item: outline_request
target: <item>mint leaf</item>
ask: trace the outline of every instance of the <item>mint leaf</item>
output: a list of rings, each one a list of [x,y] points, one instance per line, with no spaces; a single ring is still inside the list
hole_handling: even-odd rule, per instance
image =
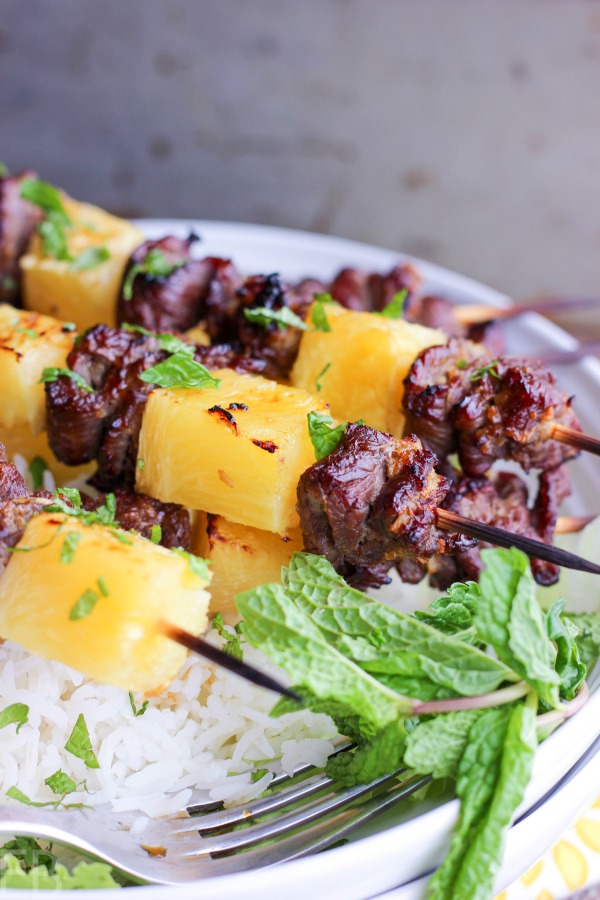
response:
[[[31,339],[36,339],[40,337],[39,333],[35,329],[23,328],[15,327],[14,330],[16,333],[20,333],[24,334]]]
[[[185,342],[171,334],[167,333],[158,333],[150,331],[141,326],[128,323],[124,323],[119,327],[128,332],[137,332],[144,336],[154,338],[159,342],[160,349],[173,354],[181,351],[193,355],[195,351],[194,345]]]
[[[27,178],[22,180],[20,190],[20,197],[39,207],[47,214],[53,214],[60,223],[65,226],[70,226],[72,222],[64,207],[60,193],[57,188],[47,182],[37,179]]]
[[[415,611],[414,616],[422,621],[439,630],[449,634],[455,634],[474,630],[474,615],[477,611],[480,595],[479,586],[474,582],[467,582],[466,584],[456,583],[449,587],[446,594],[435,600],[426,611]],[[461,634],[461,639],[465,640],[465,635]],[[471,635],[466,636],[471,640]]]
[[[49,467],[44,459],[40,456],[36,456],[30,463],[28,468],[32,481],[33,490],[36,491],[43,489],[44,479],[44,472],[49,470]]]
[[[0,859],[10,854],[15,859],[19,861],[26,872],[36,866],[43,866],[51,875],[55,868],[57,863],[57,857],[48,849],[43,848],[36,839],[28,837],[19,837],[9,841],[0,848]]]
[[[45,784],[49,786],[53,793],[64,796],[75,791],[78,787],[73,780],[65,773],[60,768],[57,772],[45,779]]]
[[[148,706],[149,700],[147,699],[144,700],[139,708],[136,707],[136,705],[133,693],[130,690],[129,695],[129,699],[132,710],[134,717],[138,717],[144,714]]]
[[[109,864],[95,862],[91,863],[79,862],[70,874],[64,865],[57,863],[52,872],[45,864],[32,867],[29,871],[23,871],[19,859],[10,853],[3,858],[3,868],[0,872],[0,889],[59,890],[107,889],[120,887],[119,883],[115,881],[111,874],[112,869]]]
[[[61,375],[69,378],[79,387],[86,392],[93,393],[93,389],[85,380],[81,375],[67,368],[53,367],[48,367],[43,369],[39,383],[44,383],[55,382]]]
[[[86,617],[92,612],[99,598],[99,596],[94,590],[88,589],[80,596],[70,611],[69,618],[72,621],[76,621]]]
[[[301,610],[316,624],[325,638],[364,669],[397,691],[424,699],[456,694],[472,696],[495,690],[504,680],[515,680],[514,674],[504,665],[477,648],[441,632],[418,620],[371,598],[347,584],[326,559],[317,555],[295,552],[282,575],[290,596]],[[438,687],[448,689],[439,693]]]
[[[208,387],[219,388],[220,380],[211,375],[207,368],[193,359],[193,355],[187,350],[180,350],[162,362],[150,367],[140,374],[140,379],[148,383],[167,388],[191,389]]]
[[[57,801],[40,802],[31,800],[27,795],[15,786],[10,786],[6,792],[6,796],[16,800],[26,805],[40,808],[52,806],[56,808],[57,804]]]
[[[0,729],[4,728],[11,724],[17,724],[16,732],[18,733],[20,729],[28,720],[29,708],[26,704],[20,703],[13,703],[0,711]]]
[[[162,536],[162,527],[157,524],[151,526],[150,541],[154,544],[160,544]]]
[[[337,448],[342,439],[345,430],[348,423],[346,422],[334,427],[334,420],[328,414],[311,411],[307,415],[308,423],[308,428],[311,441],[315,450],[316,459],[320,460]]]
[[[403,720],[399,718],[388,724],[386,728],[376,733],[374,737],[360,745],[357,749],[339,754],[329,759],[326,768],[327,775],[344,785],[350,786],[367,782],[394,771],[402,766],[405,747],[406,729]]]
[[[243,659],[243,651],[241,645],[241,640],[240,635],[227,629],[225,625],[221,614],[217,613],[212,620],[212,626],[225,642],[223,649],[230,655],[235,658],[241,660]]]
[[[522,552],[513,548],[509,550],[503,549],[483,550],[481,555],[486,567],[479,578],[481,595],[475,621],[476,627],[483,640],[492,646],[499,658],[529,683],[544,702],[553,707],[558,707],[560,678],[555,669],[556,650],[548,637],[544,615],[536,599],[534,582],[527,557]]]
[[[84,761],[87,768],[100,768],[99,764],[92,747],[91,741],[87,725],[83,714],[79,714],[72,732],[65,746],[65,750]]]
[[[133,284],[138,274],[147,274],[154,278],[165,278],[173,272],[187,264],[186,260],[170,263],[164,253],[155,247],[149,251],[142,262],[133,264],[128,271],[125,278],[122,289],[122,296],[125,301],[130,301],[133,293]]]
[[[60,554],[60,562],[63,564],[71,564],[75,557],[75,552],[82,536],[79,532],[70,532],[64,538]]]
[[[99,247],[89,248],[85,250],[74,259],[70,267],[72,271],[85,271],[96,267],[109,259],[111,255],[107,247],[103,246]]]
[[[449,850],[442,864],[430,881],[428,895],[431,900],[452,900],[459,897],[463,900],[486,900],[492,895],[493,879],[500,863],[504,836],[515,810],[521,801],[530,773],[536,746],[535,711],[530,705],[521,704],[484,711],[470,729],[468,741],[458,768],[457,795],[461,802],[459,819],[453,833]]]
[[[436,716],[421,722],[406,737],[406,751],[404,757],[405,764],[420,774],[432,774],[434,778],[455,777],[466,746],[471,728],[476,721],[483,714],[483,710],[466,710]]]
[[[320,301],[315,302],[311,310],[311,319],[316,331],[325,332],[331,332],[332,330],[328,320],[323,302],[319,300]]]
[[[189,552],[180,547],[177,548],[171,548],[173,553],[175,553],[180,556],[186,561],[191,572],[198,577],[206,581],[211,581],[212,574],[209,568],[210,562],[203,558]]]
[[[400,291],[395,293],[392,299],[382,311],[378,313],[381,317],[392,319],[398,319],[402,318],[405,302],[408,295],[407,289],[403,289]]]
[[[250,778],[251,783],[255,783],[261,780],[269,771],[267,768],[259,768],[252,772]]]
[[[109,591],[104,578],[100,576],[97,581],[98,588],[102,596],[107,597],[109,596]]]
[[[326,642],[317,626],[303,612],[299,610],[280,585],[266,585],[237,595],[235,602],[243,619],[242,633],[249,643],[259,648],[287,671],[294,684],[306,689],[319,700],[332,700],[349,708],[357,716],[374,725],[376,729],[383,727],[411,708],[410,701],[385,687]]]
[[[556,600],[546,614],[548,636],[554,643],[557,651],[556,655],[555,668],[560,677],[560,696],[566,700],[572,700],[576,695],[586,676],[586,666],[581,660],[576,639],[579,629],[562,616],[565,604],[565,600]]]
[[[322,388],[321,380],[326,373],[327,373],[333,364],[329,361],[318,374],[315,380],[315,385],[317,392],[321,392]]]
[[[480,380],[487,374],[496,379],[500,379],[500,375],[497,368],[498,360],[493,360],[492,362],[480,368],[478,368],[470,375],[470,381],[474,382]]]
[[[282,330],[289,326],[304,330],[309,330],[308,325],[296,314],[288,307],[285,306],[278,310],[274,310],[266,307],[257,307],[244,309],[244,316],[250,323],[259,325],[267,328],[274,323]]]
[[[50,213],[45,220],[38,225],[37,229],[42,241],[42,247],[43,255],[51,257],[59,261],[68,262],[72,262],[73,258],[69,251],[63,223],[55,214]]]
[[[584,613],[582,614],[566,614],[565,617],[569,624],[577,628],[578,632],[575,638],[581,661],[588,669],[592,666],[600,656],[600,617],[594,613]]]

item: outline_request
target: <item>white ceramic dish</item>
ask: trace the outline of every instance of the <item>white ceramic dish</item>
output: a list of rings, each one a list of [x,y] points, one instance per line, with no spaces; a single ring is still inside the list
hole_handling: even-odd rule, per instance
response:
[[[361,837],[350,844],[296,862],[237,875],[212,878],[180,887],[136,887],[136,900],[224,900],[243,896],[245,900],[304,900],[307,894],[326,900],[364,900],[423,876],[441,860],[459,805],[454,801],[430,809],[408,803],[393,817],[380,818],[376,832]],[[308,275],[329,278],[345,264],[382,272],[406,257],[394,252],[346,240],[269,227],[198,221],[151,220],[140,223],[150,238],[172,233],[185,234],[191,228],[203,237],[198,254],[231,257],[242,271],[249,273],[279,272],[292,281]],[[520,812],[521,816],[548,793],[572,769],[600,734],[600,677],[596,676],[591,682],[592,697],[580,713],[564,725],[540,747],[535,761],[534,775]],[[452,297],[459,301],[506,305],[507,298],[492,289],[431,264],[416,260],[427,290]],[[528,354],[551,349],[571,349],[575,340],[541,317],[527,313],[508,328],[510,351]],[[593,433],[598,431],[595,409],[600,383],[600,366],[595,360],[586,360],[560,372],[563,389],[577,395],[576,407],[585,428]],[[600,510],[600,460],[587,458],[572,464],[574,495],[568,506],[569,512]],[[552,809],[557,833],[568,825],[574,811],[559,806]],[[525,846],[520,857],[517,843],[511,869],[517,876],[530,862]],[[600,787],[600,767],[597,754],[592,768],[593,784],[588,784],[591,798]],[[90,900],[114,898],[113,892],[90,891]],[[5,891],[3,897],[22,898],[20,891]],[[584,599],[568,598],[572,607]],[[543,836],[535,846],[546,847]]]

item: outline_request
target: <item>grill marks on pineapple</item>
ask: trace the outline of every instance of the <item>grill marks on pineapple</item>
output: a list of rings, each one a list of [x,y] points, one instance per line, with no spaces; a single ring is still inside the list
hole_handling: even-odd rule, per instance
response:
[[[262,449],[270,453],[275,453],[278,449],[278,445],[271,441],[262,441],[258,439],[252,439],[252,443]]]
[[[217,415],[222,421],[224,421],[236,436],[238,435],[238,428],[237,423],[232,413],[218,405],[215,405],[207,410],[208,413]]]

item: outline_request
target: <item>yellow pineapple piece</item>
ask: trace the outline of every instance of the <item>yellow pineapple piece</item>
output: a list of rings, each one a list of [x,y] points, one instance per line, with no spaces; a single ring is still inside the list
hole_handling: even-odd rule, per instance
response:
[[[325,310],[331,331],[308,331],[303,333],[298,356],[291,375],[291,383],[312,392],[330,404],[332,417],[345,421],[364,420],[366,424],[399,437],[403,434],[404,418],[401,412],[403,381],[416,357],[426,347],[445,343],[447,339],[443,332],[407,322],[402,319],[390,319],[373,313],[354,311],[332,304],[326,304]]]
[[[211,613],[221,612],[227,621],[235,621],[240,618],[234,603],[236,594],[263,584],[280,580],[282,567],[289,563],[292,553],[303,549],[302,535],[299,528],[292,529],[289,534],[283,536],[246,525],[231,522],[222,516],[200,514],[195,522],[192,548],[193,552],[209,561],[212,573],[211,588]]]
[[[210,346],[210,338],[206,330],[203,325],[199,323],[187,331],[185,333],[186,337],[191,341],[196,344],[204,346]]]
[[[0,428],[9,429],[16,425],[28,425],[34,435],[45,427],[45,394],[44,385],[39,383],[44,367],[66,367],[66,358],[73,345],[73,333],[64,330],[64,323],[48,316],[33,312],[18,310],[8,305],[1,305],[0,311]]]
[[[301,389],[282,385],[258,376],[237,373],[224,368],[213,373],[221,380],[220,387],[190,390],[156,389],[150,395],[144,411],[139,449],[143,467],[137,469],[137,489],[160,500],[180,503],[196,510],[209,510],[232,521],[283,534],[298,525],[299,519],[295,508],[297,484],[301,473],[316,460],[308,432],[307,413],[313,410],[325,411],[324,405]]]
[[[22,287],[25,307],[32,309],[75,323],[80,331],[98,323],[115,324],[116,303],[125,265],[133,250],[143,242],[144,236],[138,228],[127,221],[114,216],[93,205],[78,202],[62,194],[63,206],[73,225],[64,229],[69,253],[76,258],[87,250],[106,248],[110,255],[108,259],[90,268],[79,270],[70,262],[43,255],[42,243],[39,235],[35,235],[27,253],[21,259]]]
[[[186,559],[131,533],[118,532],[119,538],[104,526],[83,524],[76,518],[59,514],[41,514],[30,520],[18,548],[33,548],[28,552],[14,553],[0,578],[0,636],[16,642],[33,652],[71,666],[96,679],[128,690],[158,693],[174,679],[187,654],[186,650],[161,634],[157,624],[162,620],[196,634],[206,629],[209,595],[205,589],[207,581],[192,572]],[[61,561],[70,545],[70,561]]]

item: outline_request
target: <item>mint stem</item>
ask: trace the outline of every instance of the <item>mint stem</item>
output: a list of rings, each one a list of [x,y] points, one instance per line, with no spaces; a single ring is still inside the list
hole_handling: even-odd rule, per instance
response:
[[[590,692],[587,682],[583,682],[578,694],[574,699],[562,704],[559,708],[537,716],[536,721],[536,728],[541,729],[554,728],[573,715],[583,707],[589,698]]]
[[[416,716],[451,712],[499,706],[513,702],[531,692],[532,688],[523,680],[513,685],[486,694],[470,697],[463,697],[437,701],[414,701],[412,714]]]

